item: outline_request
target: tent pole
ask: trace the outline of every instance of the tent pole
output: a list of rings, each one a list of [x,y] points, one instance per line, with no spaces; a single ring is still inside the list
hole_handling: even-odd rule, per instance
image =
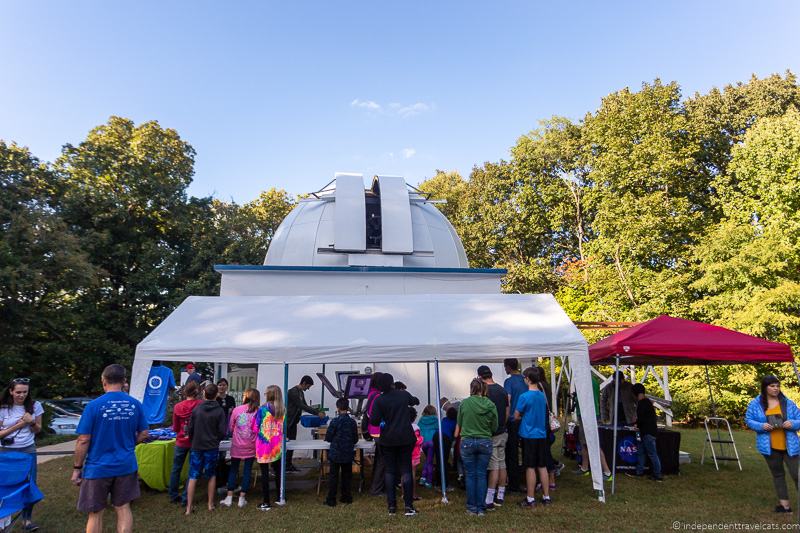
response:
[[[705,373],[709,394],[711,405],[711,410],[712,416],[716,416],[716,408],[713,393],[710,382],[710,378],[708,369],[708,365],[705,365]]]
[[[286,452],[287,440],[286,436],[287,424],[285,413],[284,415],[283,422],[283,434],[281,460],[281,488],[279,497],[281,503],[285,504],[286,478]],[[284,402],[284,407],[288,406],[288,380],[289,372],[287,363],[284,363],[284,386],[283,390]]]
[[[427,378],[426,385],[427,383],[427,402],[429,406],[431,403],[431,384],[430,365],[430,361],[426,362]]]
[[[619,380],[617,372],[619,371],[619,363],[620,359],[617,353],[616,358],[614,378],[615,386],[615,391],[613,409],[614,414],[613,421],[614,426],[613,431],[612,472],[613,476],[612,479],[611,494],[615,495],[616,470],[618,422],[619,388]]]
[[[435,382],[437,400],[436,404],[438,427],[439,453],[440,469],[442,496],[442,503],[448,503],[446,489],[446,469],[444,460],[443,440],[441,418],[441,402],[439,366],[439,362],[437,358],[434,362]]]
[[[324,405],[325,387],[323,386],[320,387],[321,391],[320,408],[324,408]],[[322,374],[325,375],[326,369],[326,365],[324,362],[322,365]],[[337,384],[337,389],[339,385],[340,386],[338,382]]]
[[[551,398],[550,407],[551,405],[551,410],[558,419],[557,392],[556,382],[555,367],[555,357],[550,355],[550,368]]]

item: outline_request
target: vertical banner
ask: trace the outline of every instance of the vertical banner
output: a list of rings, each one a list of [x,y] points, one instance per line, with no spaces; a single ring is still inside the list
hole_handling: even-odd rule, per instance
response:
[[[248,388],[256,388],[258,369],[258,364],[243,364],[229,363],[227,370],[227,379],[229,383],[229,389],[228,393],[233,397],[238,405],[242,403],[243,393]]]

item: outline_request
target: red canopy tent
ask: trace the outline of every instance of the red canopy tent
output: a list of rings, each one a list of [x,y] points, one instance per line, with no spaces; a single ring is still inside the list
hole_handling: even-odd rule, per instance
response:
[[[591,364],[615,364],[619,355],[620,363],[628,365],[696,365],[719,364],[748,364],[774,362],[794,362],[789,345],[762,339],[721,327],[664,315],[621,331],[589,346]]]
[[[785,344],[766,340],[717,326],[664,315],[621,331],[589,346],[590,364],[615,364],[615,373],[621,365],[700,365],[719,364],[794,363],[791,348]],[[617,413],[615,409],[613,447],[617,447]],[[619,397],[619,385],[615,378],[615,406]],[[612,483],[612,494],[615,493],[615,477]],[[711,394],[712,410],[715,410],[713,396]],[[616,453],[612,469],[616,470]],[[708,382],[708,372],[706,368],[706,377]],[[709,381],[709,394],[711,389]]]

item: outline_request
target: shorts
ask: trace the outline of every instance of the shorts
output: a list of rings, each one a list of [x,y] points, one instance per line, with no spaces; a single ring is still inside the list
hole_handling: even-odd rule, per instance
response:
[[[523,438],[523,466],[527,468],[546,468],[548,464],[549,454],[549,446],[546,438],[532,439]]]
[[[190,450],[189,479],[197,479],[201,477],[208,479],[216,476],[216,472],[219,453],[219,450]]]
[[[77,508],[80,512],[93,513],[106,509],[109,493],[111,496],[111,504],[116,507],[123,506],[140,497],[140,490],[137,471],[127,475],[107,478],[85,479],[81,481]]]
[[[488,470],[492,471],[497,470],[502,470],[506,469],[505,456],[506,445],[508,438],[508,434],[505,432],[492,436],[492,452],[488,466]]]

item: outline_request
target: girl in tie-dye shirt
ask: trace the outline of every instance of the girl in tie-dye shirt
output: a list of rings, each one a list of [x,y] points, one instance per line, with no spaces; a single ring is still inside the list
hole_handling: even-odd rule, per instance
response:
[[[280,459],[282,451],[283,435],[283,426],[285,411],[281,389],[276,385],[270,385],[265,391],[266,403],[259,408],[253,420],[252,430],[256,435],[255,449],[256,459],[260,466],[263,496],[263,503],[259,506],[259,510],[266,511],[271,509],[269,490],[269,468],[271,463],[274,475],[276,490],[280,499]],[[280,500],[277,504],[282,505]]]

